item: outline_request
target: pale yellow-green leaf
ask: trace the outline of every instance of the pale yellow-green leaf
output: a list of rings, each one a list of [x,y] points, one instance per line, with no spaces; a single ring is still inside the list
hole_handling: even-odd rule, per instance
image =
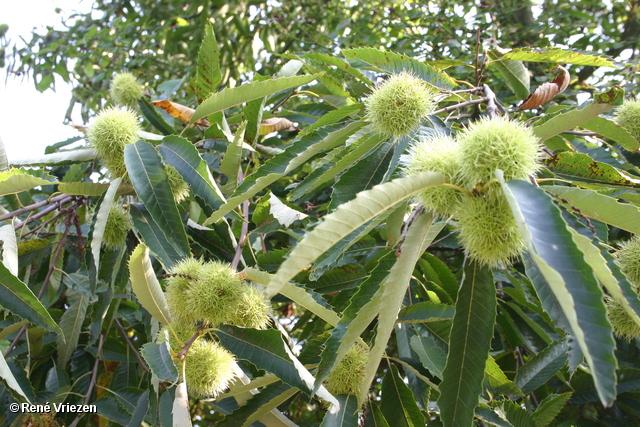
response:
[[[10,163],[13,166],[47,166],[52,165],[59,166],[72,163],[80,163],[93,160],[98,156],[94,149],[79,149],[77,150],[72,150],[26,158],[11,160]]]
[[[312,295],[307,292],[303,289],[291,283],[286,283],[280,291],[280,293],[299,305],[310,311],[325,321],[332,326],[336,326],[340,319],[338,315],[329,308],[323,306],[313,299]],[[248,279],[256,283],[266,286],[274,275],[249,267],[242,271]]]
[[[0,375],[9,387],[23,397],[27,402],[31,403],[18,383],[6,362],[4,357],[0,352]]]
[[[14,276],[18,276],[18,247],[14,227],[14,222],[13,220],[8,224],[0,227],[0,239],[2,242],[2,261],[5,266]]]
[[[174,402],[172,407],[173,421],[173,427],[192,427],[191,418],[189,410],[189,397],[187,391],[187,387],[185,382],[180,382],[176,388]]]
[[[15,169],[2,172],[0,172],[0,196],[19,193],[33,188],[39,186],[56,184],[58,182],[56,181],[51,182],[35,176],[29,175],[26,171],[19,169]]]
[[[442,175],[430,172],[401,178],[376,186],[369,190],[359,193],[355,199],[343,204],[333,213],[327,216],[322,224],[318,226],[301,241],[291,253],[289,257],[280,267],[267,287],[266,293],[270,298],[279,293],[286,283],[309,264],[350,233],[373,218],[419,191],[429,187],[439,185],[444,182]]]
[[[102,242],[107,221],[113,200],[115,199],[117,191],[123,178],[115,178],[110,184],[104,196],[103,200],[97,213],[93,233],[93,238],[91,244],[91,249],[96,267],[96,271],[99,271],[100,265],[100,254]]]
[[[410,226],[402,246],[402,250],[385,281],[382,298],[384,309],[379,311],[375,345],[371,348],[365,371],[364,379],[360,388],[359,402],[366,401],[369,390],[396,323],[398,313],[402,307],[402,303],[416,264],[429,245],[441,230],[440,226],[433,227],[433,216],[429,214],[423,214]]]
[[[149,249],[144,243],[140,243],[135,249],[131,255],[129,262],[130,277],[132,288],[140,304],[157,320],[161,323],[167,325],[171,322],[171,318],[165,297],[161,287],[153,270],[149,256]]]

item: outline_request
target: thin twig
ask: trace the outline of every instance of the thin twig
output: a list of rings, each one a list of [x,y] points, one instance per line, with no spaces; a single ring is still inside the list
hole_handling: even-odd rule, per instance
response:
[[[479,86],[478,87],[474,87],[469,89],[465,89],[459,90],[448,91],[449,93],[453,93],[457,94],[462,93],[475,93],[482,92],[483,90],[483,88]]]
[[[435,115],[451,111],[471,105],[480,104],[487,102],[488,102],[489,99],[485,97],[477,99],[466,101],[459,104],[452,105],[435,111],[431,114]]]
[[[51,204],[56,203],[70,196],[66,194],[62,194],[48,200],[29,205],[3,215],[0,215],[0,221],[2,221],[18,216],[22,214],[39,208]]]
[[[231,268],[236,269],[239,263],[242,256],[242,252],[245,238],[246,238],[248,231],[249,200],[243,201],[242,208],[243,222],[241,226],[241,231],[236,247],[236,251],[232,260],[231,264]],[[238,175],[238,185],[242,184],[244,177],[242,169],[240,167]]]
[[[476,47],[474,59],[475,79],[475,86],[479,86],[480,80],[479,60],[480,38],[480,28],[477,28],[476,33]]]
[[[26,332],[28,325],[24,325],[19,331],[15,338],[14,339],[5,353],[4,356],[5,360],[8,357],[15,347],[18,341],[25,332]]]
[[[84,404],[86,405],[90,402],[91,395],[95,386],[97,378],[98,366],[99,368],[100,355],[104,341],[104,336],[100,334],[99,342],[96,354],[96,359],[94,365],[90,383],[85,398]],[[76,427],[81,419],[85,413],[80,412],[74,420],[68,427]]]
[[[118,326],[124,337],[126,342],[133,351],[136,356],[136,357],[143,368],[146,372],[149,372],[149,369],[136,348],[134,347],[127,334],[126,331],[122,325],[118,320],[119,319],[114,318],[114,320],[117,326]]]
[[[69,212],[63,211],[62,211],[50,219],[42,223],[35,228],[21,235],[23,238],[31,234],[36,233],[41,229],[68,213]]]
[[[177,355],[178,360],[183,360],[186,355],[186,354],[191,346],[200,335],[201,335],[202,327],[200,327],[188,341],[187,341],[182,349]]]
[[[75,196],[70,196],[62,200],[54,205],[50,206],[35,214],[29,217],[24,221],[15,225],[13,229],[17,230],[34,221],[58,209],[63,205],[72,202]]]

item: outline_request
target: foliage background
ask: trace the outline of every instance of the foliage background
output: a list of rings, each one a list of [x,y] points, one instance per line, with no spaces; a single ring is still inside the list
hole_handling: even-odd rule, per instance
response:
[[[166,200],[154,211],[155,200],[135,184],[117,194],[131,206],[135,229],[123,250],[101,252],[92,245],[101,223],[89,214],[117,195],[101,169],[87,151],[65,151],[72,140],[50,146],[38,169],[6,173],[2,182],[5,230],[17,230],[14,247],[9,233],[3,236],[3,290],[23,289],[17,301],[4,297],[3,344],[7,367],[0,367],[4,381],[14,378],[23,394],[7,382],[0,397],[5,406],[14,400],[97,402],[99,416],[58,415],[64,423],[169,424],[175,421],[165,410],[177,399],[169,381],[156,388],[147,364],[159,375],[157,362],[141,360],[142,346],[154,340],[154,321],[140,294],[134,295],[129,284],[131,255],[139,240],[151,248],[151,261],[157,276],[186,253],[237,264],[252,281],[272,287],[293,280],[297,285],[271,300],[302,362],[316,375],[315,367],[330,368],[333,363],[325,352],[319,361],[320,337],[339,313],[346,325],[358,323],[368,344],[385,324],[393,336],[385,350],[389,358],[369,370],[375,379],[363,420],[368,425],[440,425],[465,425],[440,413],[446,402],[463,401],[478,425],[637,425],[640,382],[638,339],[615,341],[615,356],[596,366],[584,363],[561,316],[544,303],[540,266],[528,258],[508,269],[481,270],[476,283],[485,285],[485,311],[465,306],[490,331],[491,358],[473,387],[437,394],[444,376],[455,367],[446,354],[487,359],[488,353],[448,340],[453,318],[464,309],[457,288],[463,273],[464,253],[447,221],[404,216],[410,209],[399,196],[365,228],[350,219],[366,205],[350,205],[347,236],[322,257],[294,257],[291,251],[356,194],[400,176],[398,166],[409,140],[393,143],[363,130],[361,103],[383,73],[428,64],[422,78],[436,82],[442,69],[464,88],[488,84],[502,104],[512,111],[528,92],[553,77],[555,63],[565,64],[573,77],[566,92],[539,109],[513,115],[534,125],[554,160],[540,177],[565,179],[571,185],[547,187],[555,202],[530,189],[508,184],[517,201],[538,200],[541,205],[562,205],[560,213],[541,218],[542,228],[558,226],[557,243],[570,254],[588,252],[569,228],[598,243],[604,261],[584,263],[574,293],[589,280],[593,290],[611,279],[633,298],[611,255],[617,244],[637,232],[638,143],[624,130],[613,125],[611,107],[622,100],[614,84],[634,95],[637,90],[635,54],[640,30],[637,2],[552,2],[523,6],[514,2],[329,2],[323,1],[269,2],[95,1],[93,13],[81,16],[66,30],[35,34],[26,46],[6,46],[6,66],[11,72],[28,74],[41,92],[53,87],[59,78],[74,84],[67,118],[76,107],[87,120],[109,102],[108,89],[113,72],[129,70],[137,76],[151,99],[166,99],[195,107],[212,93],[228,93],[234,102],[196,110],[214,125],[205,129],[187,125],[142,102],[145,130],[170,137],[135,145],[150,161],[127,164],[132,174],[157,171],[149,185],[163,187],[162,160],[176,167],[193,191],[189,200],[177,206]],[[216,337],[235,350],[246,373],[263,387],[261,393],[236,410],[243,399],[190,400],[191,418],[205,426],[227,415],[221,425],[248,424],[252,414],[277,410],[300,425],[336,425],[318,399],[297,390],[301,383],[265,382],[263,371],[297,373],[290,359],[275,371],[267,357],[252,359],[248,354],[268,344],[260,344],[260,332],[240,346],[238,329],[221,327]],[[485,112],[485,107],[470,103],[430,118],[418,132],[456,131]],[[391,279],[404,278],[411,291],[394,295],[405,306],[398,322],[379,309],[363,314],[361,302],[391,297],[374,291]],[[505,59],[499,48],[568,48],[589,53],[582,62],[566,52],[538,63],[526,50],[523,63]],[[265,94],[228,92],[224,89],[267,78],[319,73],[323,76],[281,89],[270,79]],[[208,64],[221,72],[209,89],[199,85],[201,48],[214,53]],[[289,119],[302,129],[261,135],[261,121],[272,116]],[[613,352],[611,329],[606,321],[596,325],[606,331],[589,350],[595,353]],[[298,219],[288,225],[273,211],[274,197],[287,202]],[[442,108],[478,98],[483,94],[465,93],[442,98]],[[373,51],[348,51],[370,47],[408,55],[391,64]],[[205,222],[223,203],[216,185],[229,201],[226,220]],[[604,306],[596,294],[594,308],[576,313],[581,320],[604,315]],[[490,323],[491,289],[498,289],[496,324]],[[569,110],[598,93],[610,94],[587,108]],[[351,137],[362,152],[331,145]],[[296,270],[278,270],[287,257],[302,265]],[[563,129],[561,112],[576,117],[575,125]],[[426,254],[417,240],[421,232],[432,240]],[[356,408],[354,398],[342,397],[343,408]],[[25,421],[6,411],[6,424]],[[448,378],[466,378],[460,367]],[[407,232],[399,255],[395,252],[403,232]],[[268,187],[256,184],[258,176],[268,178]],[[341,331],[335,328],[333,345],[339,345]],[[356,424],[352,411],[342,425]],[[256,151],[243,150],[238,142],[243,140]],[[187,217],[210,231],[187,224]],[[18,272],[6,263],[17,258]],[[618,385],[596,386],[593,379]],[[30,299],[27,286],[43,304]],[[211,21],[215,42],[206,33]],[[280,337],[275,328],[261,333]],[[181,226],[167,228],[162,221]]]

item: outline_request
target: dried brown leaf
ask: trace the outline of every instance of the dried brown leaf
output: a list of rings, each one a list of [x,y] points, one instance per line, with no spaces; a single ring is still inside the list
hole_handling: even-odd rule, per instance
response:
[[[555,78],[552,82],[545,83],[540,86],[531,94],[525,99],[518,109],[520,111],[535,108],[549,101],[559,94],[566,90],[570,81],[570,74],[563,66],[557,66],[557,69],[563,72]]]
[[[299,130],[299,128],[295,127],[291,121],[285,118],[271,117],[261,122],[260,125],[259,135],[266,135],[270,133],[283,130],[288,131],[292,131]]]
[[[170,115],[186,123],[189,123],[195,111],[195,110],[189,107],[176,103],[166,100],[160,100],[156,101],[151,101],[151,104],[166,111]],[[195,122],[194,124],[207,127],[211,124],[204,118]]]

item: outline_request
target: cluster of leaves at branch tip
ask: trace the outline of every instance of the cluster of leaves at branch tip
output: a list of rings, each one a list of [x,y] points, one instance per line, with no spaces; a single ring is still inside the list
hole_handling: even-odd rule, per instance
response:
[[[365,102],[366,118],[373,126],[376,131],[382,134],[396,139],[409,134],[419,126],[423,118],[433,111],[437,105],[434,100],[435,90],[421,79],[403,70],[400,74],[393,74],[377,88],[373,92]]]
[[[237,273],[228,264],[215,261],[205,261],[193,258],[186,258],[171,268],[167,282],[166,298],[173,318],[193,324],[202,322],[212,327],[224,324],[261,329],[266,328],[270,321],[271,307],[269,302],[260,291],[240,278]]]
[[[343,394],[358,396],[365,376],[366,365],[369,357],[369,347],[363,340],[359,339],[353,345],[337,365],[333,369],[325,381],[325,385],[328,391],[336,396]]]
[[[633,136],[636,141],[640,141],[640,100],[636,99],[637,100],[628,100],[616,109],[616,122],[621,126],[628,130],[631,135]]]
[[[109,171],[111,178],[122,178],[124,183],[131,183],[124,160],[124,152],[126,145],[134,143],[140,139],[139,134],[141,128],[139,124],[139,116],[132,110],[128,108],[107,107],[100,112],[89,127],[87,138],[91,146],[96,150],[98,157]],[[170,187],[175,200],[178,204],[189,195],[189,187],[180,174],[173,166],[164,164]]]
[[[120,205],[115,203],[111,205],[104,231],[102,243],[107,249],[117,249],[125,245],[127,236],[133,225],[131,217],[128,211]]]
[[[187,351],[184,359],[185,367],[186,382],[189,389],[193,394],[203,397],[214,397],[227,389],[230,383],[236,376],[234,365],[235,361],[234,355],[219,344],[205,336],[200,336],[192,344]],[[190,339],[196,332],[198,328],[191,323],[180,321],[173,321],[169,327],[164,327],[159,334],[160,341],[167,339],[176,363],[180,366],[181,361],[177,360],[177,355],[183,348],[184,343]],[[180,341],[176,340],[177,335]]]
[[[494,179],[494,174],[497,169],[503,170],[505,180],[526,179],[540,169],[540,145],[532,130],[520,122],[511,120],[507,117],[482,118],[455,137],[437,135],[418,141],[412,146],[404,175],[412,175],[429,171],[441,173],[445,178],[446,182],[468,191],[467,195],[455,188],[443,186],[426,189],[413,197],[432,212],[446,217],[453,216],[457,221],[460,241],[474,259],[488,265],[508,264],[524,250],[525,245],[500,186]]]
[[[49,413],[39,413],[40,420],[39,422],[35,415],[28,415],[21,425],[31,427],[59,427],[60,425],[56,420],[53,414]]]
[[[640,293],[640,236],[636,235],[621,245],[620,249],[616,254],[618,263],[622,272],[626,276],[636,293]],[[637,336],[640,336],[640,327],[629,314],[622,305],[611,298],[607,298],[606,303],[608,316],[615,333],[618,337],[630,340]]]
[[[111,98],[117,105],[134,108],[138,105],[138,100],[142,98],[144,93],[143,87],[138,82],[135,76],[128,72],[116,73],[111,82],[110,93]]]

